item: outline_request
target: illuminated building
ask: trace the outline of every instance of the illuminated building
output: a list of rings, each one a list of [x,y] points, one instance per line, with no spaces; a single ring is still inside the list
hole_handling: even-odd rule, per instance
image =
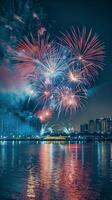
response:
[[[110,117],[107,117],[103,118],[98,118],[95,120],[90,120],[88,124],[87,123],[80,125],[80,132],[82,133],[86,133],[88,132],[92,134],[93,133],[98,133],[98,134],[102,133],[102,134],[106,133],[108,134],[112,133],[112,118]]]
[[[112,132],[112,118],[110,118],[109,124],[109,128],[111,134]]]
[[[90,134],[91,132],[91,134],[95,132],[95,121],[94,120],[90,120],[89,123],[89,127],[88,128]]]
[[[80,127],[80,132],[83,133],[88,132],[88,124],[84,123],[86,124],[82,124]]]
[[[101,121],[101,133],[106,133],[107,129],[107,119],[105,118],[104,117]]]
[[[59,135],[61,136],[54,136],[56,135],[52,136],[48,136],[43,139],[48,140],[66,140],[66,137],[64,136]]]
[[[101,133],[101,119],[96,119],[95,124],[95,132],[97,133]]]
[[[112,119],[111,118],[107,118],[106,127],[106,132],[108,133],[112,133]]]

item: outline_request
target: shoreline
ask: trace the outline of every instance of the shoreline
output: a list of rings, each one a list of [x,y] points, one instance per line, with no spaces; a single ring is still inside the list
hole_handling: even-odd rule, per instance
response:
[[[90,142],[88,141],[93,142],[106,142],[107,141],[112,142],[112,139],[106,138],[108,139],[104,138],[106,139],[0,139],[1,142],[6,142],[4,141],[8,142],[19,141],[17,142],[21,141],[25,141],[28,142],[29,141],[44,142],[82,142],[80,141],[85,142]]]

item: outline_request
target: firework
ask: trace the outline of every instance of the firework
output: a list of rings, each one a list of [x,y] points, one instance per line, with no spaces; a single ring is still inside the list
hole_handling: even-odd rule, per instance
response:
[[[42,136],[47,132],[48,124],[42,124],[42,125],[40,132],[41,137]]]
[[[51,103],[54,97],[55,87],[54,85],[53,87],[53,84],[47,82],[47,84],[45,80],[40,80],[42,79],[42,75],[41,74],[40,79],[35,80],[32,86],[33,86],[33,87],[36,92],[37,101],[35,106],[33,110],[34,113],[39,105],[40,105],[44,107],[49,106]]]
[[[69,127],[63,126],[63,132],[67,134],[72,134],[70,133],[74,132],[74,128],[73,127]]]
[[[92,32],[92,28],[88,33],[87,31],[85,27],[80,32],[79,28],[73,28],[69,31],[71,32],[66,32],[60,40],[70,48],[73,55],[73,56],[70,62],[70,65],[73,65],[76,70],[77,68],[81,70],[84,77],[88,77],[86,78],[93,76],[97,74],[99,69],[102,69],[104,65],[104,47],[102,43],[101,43],[97,34],[93,34]]]
[[[51,108],[44,108],[41,110],[39,110],[36,114],[39,118],[41,121],[41,122],[45,122],[46,121],[52,117],[53,111]]]
[[[49,51],[51,48],[52,50],[52,42],[49,41],[49,36],[46,36],[46,35],[42,37],[38,36],[37,40],[36,38],[35,40],[33,36],[31,36],[31,40],[29,40],[26,36],[24,40],[17,45],[16,50],[14,54],[13,59],[14,60],[17,62],[16,67],[19,71],[21,75],[27,79],[32,75],[38,74],[38,68],[39,66],[43,66],[42,61],[44,57]]]
[[[29,104],[31,99],[32,99],[32,97],[36,96],[36,94],[34,90],[30,87],[26,86],[25,89],[25,93],[28,97],[27,103],[26,106],[28,107]]]
[[[88,32],[85,27],[81,30],[78,28],[73,28],[68,32],[62,35],[59,44],[55,41],[50,39],[49,35],[47,32],[46,27],[41,23],[39,11],[37,13],[37,9],[32,6],[32,1],[26,0],[25,4],[23,7],[24,2],[20,1],[21,3],[18,4],[18,12],[14,9],[9,8],[9,12],[6,12],[4,16],[0,18],[0,35],[1,47],[3,50],[3,63],[1,60],[1,66],[6,66],[6,71],[1,70],[1,79],[4,75],[5,78],[2,85],[9,85],[11,88],[17,82],[16,79],[19,79],[19,83],[21,86],[21,91],[23,91],[25,97],[28,96],[27,106],[25,107],[29,108],[29,103],[32,98],[34,103],[32,112],[36,114],[40,119],[44,123],[51,118],[55,110],[57,115],[75,112],[78,108],[82,108],[85,104],[87,100],[87,90],[91,85],[93,79],[99,74],[99,70],[103,69],[104,63],[104,47],[97,34],[93,34],[92,29]],[[16,78],[12,79],[13,73]],[[65,128],[66,133],[69,129]]]
[[[49,83],[56,82],[63,79],[68,68],[67,57],[67,53],[65,53],[65,51],[63,47],[57,46],[59,47],[54,48],[54,50],[49,52],[50,53],[46,54],[45,58],[43,60],[43,64],[42,73],[45,79],[46,83]]]
[[[65,113],[69,111],[70,113],[74,110],[75,111],[78,109],[76,108],[83,107],[84,104],[83,104],[86,100],[86,93],[81,89],[77,89],[74,91],[73,92],[72,88],[63,86],[63,87],[57,89],[56,102],[56,108],[58,111],[58,115],[60,115],[60,113],[64,111]]]
[[[88,79],[85,78],[80,70],[76,70],[70,69],[68,73],[68,79],[70,83],[74,83],[74,84],[78,86],[76,87],[80,86],[83,87],[87,85],[88,87],[90,84],[88,80]]]
[[[48,133],[52,134],[53,132],[53,126],[55,125],[50,125],[48,122],[44,124],[43,123],[40,131],[40,134],[41,136],[47,134]]]
[[[42,82],[39,88],[39,91],[38,92],[40,100],[44,102],[42,103],[46,103],[51,100],[52,100],[53,96],[53,89],[52,84],[46,84],[46,82]]]
[[[16,60],[18,60],[24,62],[38,63],[39,59],[40,61],[41,59],[45,53],[49,52],[48,51],[51,47],[52,43],[50,43],[49,38],[50,37],[45,35],[44,37],[40,37],[40,36],[36,39],[35,40],[33,36],[31,36],[31,42],[26,36],[24,40],[17,45],[16,50],[17,55]]]

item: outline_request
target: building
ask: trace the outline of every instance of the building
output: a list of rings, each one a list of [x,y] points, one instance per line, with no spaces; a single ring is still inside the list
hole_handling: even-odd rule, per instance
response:
[[[112,119],[111,118],[107,118],[106,128],[106,132],[110,134],[111,132],[112,134]]]
[[[87,133],[88,131],[88,124],[86,123],[81,125],[80,126],[80,132],[83,133]]]
[[[87,123],[80,125],[80,132],[83,133],[92,133],[90,134],[96,133],[101,134],[99,133],[103,134],[107,133],[108,134],[112,134],[112,118],[110,117],[107,117],[103,118],[98,118],[95,120],[90,120],[88,124]]]
[[[95,134],[95,121],[94,120],[90,120],[89,122],[88,129],[89,133],[93,134],[94,132]]]
[[[107,133],[107,118],[102,118],[101,121],[101,132],[102,134]]]
[[[110,118],[109,127],[110,133],[112,133],[112,118]]]
[[[95,132],[97,133],[101,133],[101,119],[96,119],[95,124]]]

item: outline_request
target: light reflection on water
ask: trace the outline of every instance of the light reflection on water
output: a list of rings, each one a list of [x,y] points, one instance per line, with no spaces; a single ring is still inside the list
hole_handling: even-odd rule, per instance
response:
[[[38,200],[111,200],[112,198],[112,143],[92,143],[58,144],[40,144],[29,142],[1,142],[0,145],[0,200]]]

